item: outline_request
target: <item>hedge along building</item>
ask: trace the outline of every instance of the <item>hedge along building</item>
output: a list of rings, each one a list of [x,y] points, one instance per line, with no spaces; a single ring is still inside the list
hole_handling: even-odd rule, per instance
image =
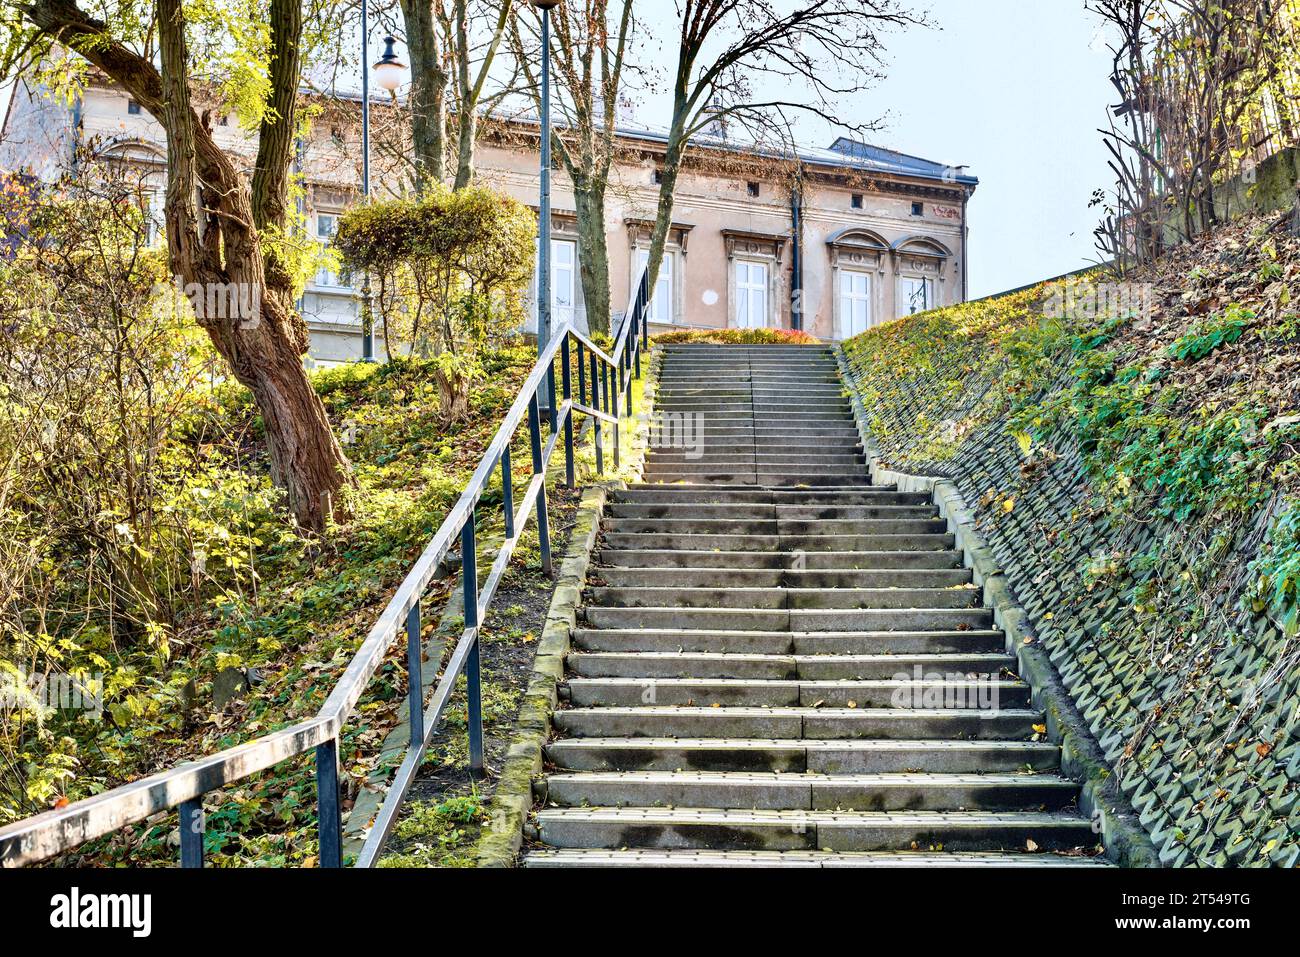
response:
[[[652,329],[798,328],[829,341],[849,338],[882,321],[966,300],[967,209],[979,181],[961,169],[840,137],[827,149],[804,149],[782,156],[717,135],[698,138],[678,180],[673,222],[652,307]],[[47,180],[73,165],[82,149],[139,172],[152,220],[160,224],[165,182],[165,137],[157,122],[107,79],[95,76],[70,106],[21,83],[13,94],[0,139],[0,167],[32,170]],[[610,261],[612,312],[617,320],[645,263],[657,202],[666,135],[652,130],[620,129],[607,197],[605,231]],[[312,96],[319,111],[299,151],[298,168],[304,187],[300,205],[308,241],[328,243],[341,213],[360,196],[359,98]],[[312,335],[311,358],[330,363],[360,358],[361,291],[336,270],[323,268],[310,278],[299,304]],[[538,193],[538,126],[527,120],[495,120],[481,126],[475,167],[480,181],[535,207]],[[572,188],[562,168],[553,176],[553,315],[586,329],[586,310],[579,273],[580,247]],[[372,107],[372,195],[398,195],[408,188],[410,169],[394,144],[405,140],[400,109],[383,100]],[[256,142],[214,105],[212,122],[218,143],[252,165]]]

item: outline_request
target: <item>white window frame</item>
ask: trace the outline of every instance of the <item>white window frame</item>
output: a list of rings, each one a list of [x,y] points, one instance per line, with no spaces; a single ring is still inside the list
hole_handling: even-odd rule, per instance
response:
[[[900,318],[937,308],[938,304],[936,296],[937,285],[933,277],[916,275],[899,276],[897,313]],[[912,301],[915,292],[908,292],[908,285],[920,283],[925,292],[925,302],[923,308],[914,308]]]
[[[576,239],[552,236],[551,241],[551,320],[553,329],[566,322],[576,323],[579,315],[579,276],[578,245]],[[535,261],[531,287],[532,321],[533,332],[537,330],[539,313],[539,274],[540,264],[539,245],[535,242]],[[572,258],[570,264],[562,264],[556,253],[557,247],[563,244],[572,248]],[[559,295],[562,289],[560,279],[565,272],[569,274],[564,286],[569,295],[569,306],[561,306]]]
[[[771,261],[736,257],[734,261],[733,276],[735,295],[735,306],[733,316],[736,328],[771,328],[772,322]],[[755,311],[753,295],[757,293],[762,295],[762,306],[758,323],[753,323]],[[762,282],[752,281],[752,272],[755,268],[761,270]],[[743,267],[747,278],[742,282],[741,273]]]
[[[314,212],[315,240],[323,248],[328,246],[336,232],[341,213],[333,210],[318,210]],[[338,274],[326,267],[320,267],[313,279],[313,285],[318,288],[334,290],[346,290],[351,288],[343,282]],[[333,224],[329,231],[322,234],[321,227],[326,218]]]
[[[865,332],[874,325],[873,290],[873,276],[868,271],[842,268],[838,271],[840,279],[840,295],[841,339],[847,339]],[[865,291],[860,292],[852,289],[856,279],[865,281]],[[854,322],[860,311],[862,315],[862,323]]]
[[[648,311],[649,321],[656,324],[668,325],[677,324],[677,293],[678,273],[676,251],[666,248],[662,257],[659,275],[657,281],[654,285]],[[638,282],[648,263],[649,249],[638,247],[635,252],[634,283]]]

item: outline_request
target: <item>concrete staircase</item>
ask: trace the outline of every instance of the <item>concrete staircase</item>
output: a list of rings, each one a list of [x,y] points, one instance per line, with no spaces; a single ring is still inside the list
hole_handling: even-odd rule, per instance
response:
[[[1075,809],[1079,787],[1059,775],[1057,747],[1031,740],[1042,721],[948,532],[929,498],[872,485],[833,354],[825,348],[670,346],[662,363],[658,408],[686,438],[703,417],[703,447],[652,449],[644,483],[612,497],[593,565],[552,743],[546,749],[548,774],[540,784],[535,839],[523,862],[535,866],[1096,866],[1101,862],[1073,851],[1096,848],[1097,836]]]

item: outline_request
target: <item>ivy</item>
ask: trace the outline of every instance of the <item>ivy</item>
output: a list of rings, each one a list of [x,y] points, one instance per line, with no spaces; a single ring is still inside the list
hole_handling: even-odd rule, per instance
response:
[[[1238,307],[1232,307],[1222,316],[1215,316],[1178,339],[1166,352],[1169,357],[1179,361],[1196,362],[1206,357],[1223,346],[1237,342],[1242,336],[1255,317],[1254,312]]]
[[[1259,554],[1249,567],[1254,580],[1244,602],[1251,611],[1268,614],[1278,625],[1286,637],[1293,638],[1300,634],[1300,499],[1291,499],[1284,504],[1271,527],[1264,545]]]

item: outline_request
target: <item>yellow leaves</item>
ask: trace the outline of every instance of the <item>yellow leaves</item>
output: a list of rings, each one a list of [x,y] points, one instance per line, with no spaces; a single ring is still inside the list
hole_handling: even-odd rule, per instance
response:
[[[1037,734],[1044,735],[1048,732],[1045,724],[1036,724],[1032,726],[1033,731]]]
[[[1013,433],[1021,452],[1025,457],[1029,457],[1033,449],[1033,439],[1028,433],[1022,432]]]
[[[1013,496],[1005,500],[1002,504],[1003,513],[1009,513],[1013,511],[1016,505],[1016,500]]]

